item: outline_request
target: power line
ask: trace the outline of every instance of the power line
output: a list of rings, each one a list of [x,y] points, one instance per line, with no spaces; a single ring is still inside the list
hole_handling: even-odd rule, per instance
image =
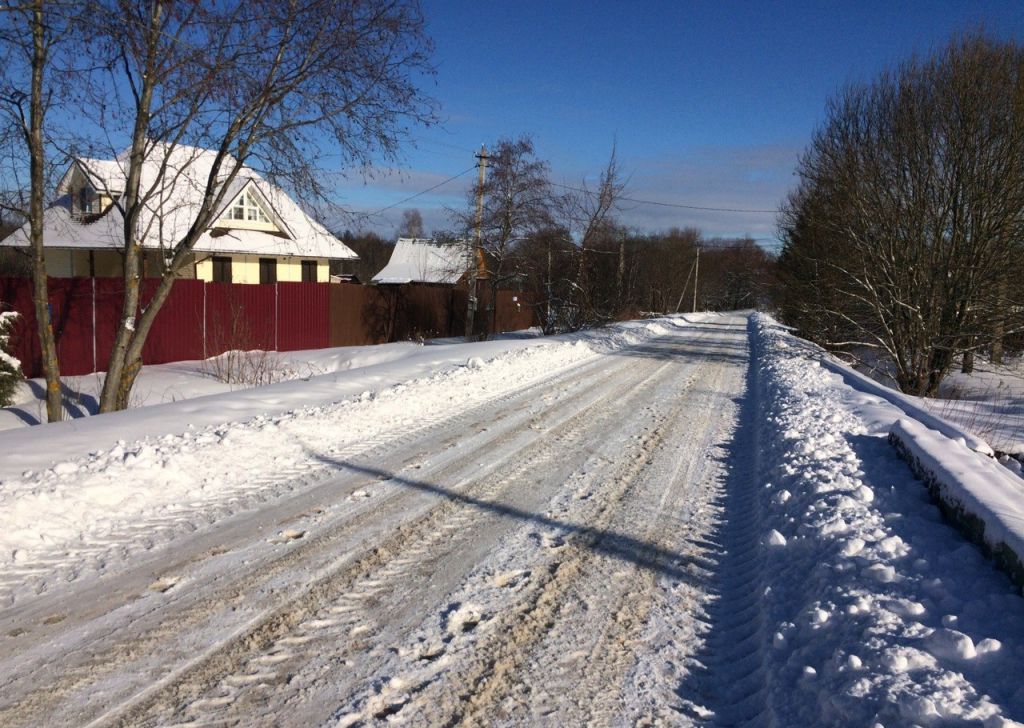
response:
[[[389,210],[404,204],[423,195],[435,190],[476,169],[475,165],[459,173],[452,176],[433,186],[408,197],[395,203],[368,214],[368,216],[377,216]]]
[[[727,208],[689,205],[676,203],[671,203],[627,197],[620,197],[621,200],[638,204],[643,204],[674,208],[705,211],[731,212],[744,213],[777,213],[777,210]],[[595,191],[563,184],[555,183],[550,183],[554,186],[591,195],[598,194]]]

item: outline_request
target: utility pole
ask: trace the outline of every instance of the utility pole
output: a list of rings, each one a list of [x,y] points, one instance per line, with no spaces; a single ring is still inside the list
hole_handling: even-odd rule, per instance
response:
[[[552,274],[552,248],[551,233],[547,235],[547,261],[545,288],[546,295],[545,312],[545,321],[543,331],[546,333],[552,327],[551,310],[552,286],[551,276]]]
[[[465,335],[466,341],[473,341],[475,334],[475,316],[477,308],[477,286],[478,274],[483,262],[482,243],[483,200],[486,166],[489,158],[486,148],[483,144],[480,152],[475,155],[478,165],[478,179],[475,242],[472,246],[472,251],[470,256],[468,276],[468,293]]]
[[[690,279],[693,274],[694,270],[694,265],[692,264],[686,280],[683,287],[679,297],[675,309],[674,313],[679,313],[684,298],[688,287]]]
[[[699,263],[700,245],[698,244],[696,248],[696,255],[694,267],[694,283],[693,306],[692,310],[695,314],[697,310],[697,295],[699,276]]]

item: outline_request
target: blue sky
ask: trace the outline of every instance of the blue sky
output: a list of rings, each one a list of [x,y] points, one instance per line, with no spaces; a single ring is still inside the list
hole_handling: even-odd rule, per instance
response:
[[[412,132],[416,147],[405,147],[401,161],[366,181],[354,176],[339,186],[339,201],[353,211],[373,213],[473,166],[473,151],[504,136],[531,135],[540,157],[551,163],[553,181],[571,185],[596,178],[615,142],[630,197],[694,206],[775,210],[794,183],[794,162],[823,118],[826,101],[848,82],[865,80],[915,53],[924,54],[945,44],[953,33],[980,28],[996,36],[1024,42],[1024,2],[616,2],[423,0],[429,31],[435,42],[437,75],[426,87],[438,101],[442,124]],[[696,225],[708,236],[750,235],[771,245],[775,235],[774,214],[701,211],[632,204],[622,213],[624,223],[645,231]],[[420,208],[429,229],[445,227],[444,207],[462,205],[473,174],[467,174],[431,193],[350,225],[391,236],[404,208]]]

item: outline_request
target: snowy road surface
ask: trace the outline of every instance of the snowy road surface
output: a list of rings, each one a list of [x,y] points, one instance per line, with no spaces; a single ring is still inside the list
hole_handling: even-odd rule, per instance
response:
[[[542,341],[413,347],[402,362],[43,428],[45,448],[25,430],[0,433],[0,473],[0,726],[698,725],[801,726],[1020,726],[1024,713],[1024,600],[1015,586],[948,525],[885,438],[891,423],[908,415],[883,397],[853,388],[821,361],[825,354],[761,316],[707,314],[639,322]]]
[[[174,550],[158,560],[129,560],[119,572],[17,603],[2,616],[6,647],[0,665],[0,723],[4,725],[330,725],[403,718],[424,724],[502,722],[571,724],[629,722],[670,712],[679,678],[670,665],[684,663],[706,621],[707,581],[726,474],[725,461],[747,372],[746,317],[734,317],[577,362],[496,398],[447,413],[422,432],[396,435],[373,451],[351,456],[314,444],[333,476],[174,542]]]

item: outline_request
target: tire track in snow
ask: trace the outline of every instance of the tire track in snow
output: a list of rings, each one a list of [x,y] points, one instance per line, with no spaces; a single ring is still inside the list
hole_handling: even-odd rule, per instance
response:
[[[251,657],[274,657],[262,654],[282,640],[290,647],[301,646],[312,638],[293,634],[296,629],[311,622],[317,627],[337,627],[338,621],[316,614],[321,608],[332,605],[349,591],[366,602],[366,615],[384,605],[381,593],[387,582],[372,577],[391,560],[406,554],[411,542],[426,540],[425,552],[443,540],[444,533],[443,522],[461,512],[463,516],[457,527],[462,528],[472,522],[473,501],[492,501],[516,482],[515,477],[502,477],[502,470],[488,467],[486,473],[479,473],[479,456],[471,453],[461,467],[475,471],[468,481],[454,487],[463,498],[443,502],[424,515],[393,530],[388,538],[376,544],[368,554],[332,573],[321,574],[305,592],[233,637],[146,694],[125,710],[103,716],[96,724],[147,725],[181,705],[199,699],[222,678],[231,678],[236,684],[227,686],[238,692],[252,682],[244,675],[235,675]],[[645,360],[641,366],[655,371],[637,383],[638,366],[635,362],[615,368],[616,376],[630,375],[624,391],[608,387],[612,391],[582,391],[581,398],[591,395],[592,403],[567,402],[559,409],[541,413],[539,424],[510,434],[510,438],[528,435],[535,449],[517,452],[520,461],[506,466],[519,475],[529,471],[534,460],[554,460],[571,445],[569,435],[558,436],[557,429],[581,433],[601,422],[592,411],[603,406],[605,419],[613,419],[617,413],[617,404],[645,387],[652,377],[666,369],[668,364]],[[220,720],[217,716],[207,714],[230,706],[223,695],[214,695],[198,705],[200,717],[178,716],[190,721]],[[439,473],[441,481],[459,480],[454,472]],[[614,377],[610,375],[599,379],[604,382]],[[569,409],[573,412],[566,416],[561,409]]]
[[[768,699],[766,658],[767,642],[766,618],[763,604],[765,556],[763,537],[761,490],[757,479],[759,444],[758,430],[761,420],[757,398],[756,373],[758,352],[751,337],[751,365],[748,370],[744,408],[731,450],[732,470],[730,474],[721,536],[723,554],[718,567],[719,598],[710,611],[712,625],[708,645],[711,655],[711,698],[715,724],[725,726],[773,727],[776,721]]]
[[[716,489],[705,482],[710,443],[732,427],[728,406],[710,392],[720,391],[723,369],[705,370],[676,392],[664,392],[660,401],[672,403],[655,417],[657,442],[629,489],[610,508],[603,538],[613,540],[629,533],[628,561],[601,553],[600,540],[593,551],[581,553],[582,567],[556,600],[560,606],[533,644],[523,644],[505,678],[490,673],[485,677],[489,696],[459,718],[460,724],[473,725],[481,722],[559,726],[568,724],[591,725],[638,724],[650,715],[630,715],[624,700],[627,680],[642,654],[653,647],[643,639],[659,597],[666,589],[696,591],[692,578],[699,572],[700,548],[686,544],[683,535],[699,535],[698,527],[690,519],[680,520],[680,514],[686,513],[686,501],[709,502]],[[667,709],[674,684],[664,679],[660,715],[670,723],[678,722],[678,715]],[[675,621],[690,622],[696,618],[692,613],[670,613],[661,616]]]
[[[521,608],[501,614],[503,625],[496,625],[492,633],[496,639],[489,644],[477,645],[475,651],[481,658],[466,674],[448,677],[444,686],[458,690],[460,685],[470,688],[459,696],[459,705],[450,720],[450,724],[477,725],[492,719],[512,688],[518,684],[518,673],[533,648],[558,624],[558,615],[569,591],[598,557],[600,541],[614,537],[609,534],[624,501],[638,487],[641,476],[653,460],[664,439],[671,415],[656,411],[648,412],[653,424],[648,433],[640,437],[637,446],[611,474],[611,486],[599,493],[593,501],[598,507],[582,521],[589,529],[575,538],[566,539],[566,553],[551,565],[546,579],[538,580],[534,592]],[[642,546],[634,556],[651,558],[652,554],[644,554]],[[425,696],[434,703],[453,702]],[[684,390],[693,385],[692,379],[685,383]]]
[[[635,518],[650,517],[650,499],[664,506],[668,499],[658,489],[658,478],[649,471],[661,448],[666,433],[679,431],[678,424],[685,405],[681,392],[668,408],[662,404],[669,387],[658,391],[641,422],[651,427],[615,463],[580,485],[593,509],[557,515],[556,521],[570,515],[579,523],[587,523],[587,528],[552,544],[556,555],[533,564],[500,564],[499,578],[520,593],[497,614],[473,615],[471,599],[482,587],[465,587],[453,598],[475,621],[468,637],[450,628],[447,647],[440,635],[427,633],[418,639],[435,667],[390,669],[385,674],[398,673],[391,681],[364,695],[339,715],[341,724],[395,715],[395,720],[414,715],[416,722],[434,724],[471,724],[502,722],[509,717],[505,710],[510,694],[522,685],[524,663],[537,664],[533,648],[559,629],[564,635],[583,625],[579,635],[584,638],[604,624],[604,612],[588,613],[580,623],[564,617],[565,604],[584,580],[592,590],[616,591],[620,604],[629,601],[630,581],[621,588],[595,565],[608,561],[601,552],[610,548],[656,569],[667,554],[657,546],[632,538],[628,547],[610,544],[625,527],[624,512]],[[643,609],[635,610],[622,606],[623,625],[609,628],[608,643],[626,632],[628,640],[644,622]],[[614,686],[602,682],[623,670],[621,663],[589,675],[583,693],[592,698],[603,689],[614,695]],[[534,688],[539,688],[547,675],[544,671],[534,677]],[[695,374],[681,389],[686,390],[697,380],[709,385]],[[415,647],[406,648],[413,664],[418,658]],[[667,525],[666,519],[648,528],[648,533]],[[641,499],[636,491],[649,491],[649,501]],[[607,485],[606,489],[594,488],[594,479]],[[597,655],[601,647],[599,642],[590,652]],[[612,560],[612,571],[622,563]],[[579,713],[568,720],[579,723]],[[551,690],[567,689],[556,683]],[[457,643],[475,639],[471,645]],[[679,390],[678,380],[671,385]]]
[[[451,420],[450,410],[440,407],[415,422],[392,412],[389,426],[382,429],[370,427],[370,438],[356,436],[339,447],[321,432],[332,432],[334,421],[353,417],[348,408],[360,406],[360,402],[350,399],[324,407],[308,408],[268,418],[259,416],[239,426],[226,426],[183,435],[193,440],[170,445],[177,456],[188,455],[189,448],[217,446],[216,440],[230,435],[233,449],[250,447],[255,459],[254,465],[273,475],[232,480],[230,474],[220,473],[227,482],[219,482],[216,487],[217,499],[203,504],[170,502],[164,506],[165,515],[151,515],[117,526],[104,533],[86,533],[72,544],[62,544],[25,562],[12,565],[0,576],[0,604],[13,603],[16,591],[30,587],[41,593],[52,581],[65,582],[76,580],[83,566],[102,569],[110,562],[127,560],[131,546],[137,547],[139,534],[146,534],[150,547],[196,530],[198,518],[200,528],[244,510],[250,510],[330,475],[330,469],[304,452],[299,463],[261,462],[260,438],[267,434],[262,429],[272,422],[275,439],[301,437],[311,444],[304,449],[319,449],[335,458],[372,457],[388,452],[394,447],[422,437]],[[468,391],[460,406],[468,413],[517,397],[528,387],[546,384],[553,374],[557,377],[584,367],[600,367],[602,356],[590,350],[585,355],[574,351],[571,356],[583,356],[559,367],[554,373],[528,370],[523,387],[514,386],[524,378],[522,372],[512,379],[512,389],[493,393],[486,387]],[[430,389],[432,382],[428,379],[401,384],[378,395],[386,397],[398,390]],[[69,552],[77,556],[77,563],[65,567]],[[167,438],[150,439],[145,442],[155,444]],[[310,421],[317,422],[317,428],[309,429]]]
[[[431,574],[437,600],[458,581],[448,556],[470,546],[479,551],[498,536],[497,525],[486,520],[475,503],[461,501],[452,504],[451,512],[418,524],[415,531],[396,535],[383,557],[367,562],[333,600],[323,602],[284,636],[276,638],[261,653],[241,660],[237,671],[222,678],[177,718],[203,724],[209,721],[238,720],[247,713],[246,707],[265,699],[259,684],[265,684],[266,672],[261,666],[287,652],[281,661],[281,670],[300,669],[312,659],[321,658],[322,644],[343,640],[342,648],[331,653],[330,662],[346,667],[346,681],[369,680],[379,667],[380,661],[392,655],[387,645],[376,657],[364,655],[374,643],[365,641],[380,635],[385,622],[392,625],[404,618],[418,618],[422,603],[412,603],[395,595],[395,591],[418,571]],[[493,475],[486,489],[473,494],[473,499],[492,501],[516,496],[502,493],[521,485],[528,473],[541,468],[571,467],[564,459],[592,430],[605,428],[619,413],[619,406],[633,399],[642,399],[650,382],[663,373],[668,365],[645,362],[639,372],[636,365],[631,366],[631,381],[624,390],[612,388],[593,403],[572,414],[533,450],[521,454],[522,460]],[[290,725],[307,725],[318,718],[291,715],[284,721]],[[443,578],[437,578],[434,564],[446,565]],[[310,653],[297,652],[294,647],[309,643],[312,648]],[[306,695],[317,688],[298,680]],[[356,665],[345,664],[352,657],[359,657]],[[255,682],[255,690],[242,689]],[[513,507],[523,507],[513,500]]]
[[[675,556],[658,570],[634,571],[634,580],[618,589],[611,624],[584,663],[583,678],[572,690],[572,703],[579,706],[580,723],[592,725],[627,724],[638,725],[677,724],[684,709],[674,692],[677,668],[696,648],[695,634],[703,625],[697,607],[702,594],[702,582],[707,573],[707,548],[692,542],[708,536],[714,525],[702,515],[724,488],[716,449],[734,428],[735,409],[726,396],[736,390],[737,370],[720,368],[704,383],[708,391],[695,395],[669,428],[677,436],[669,439],[660,463],[647,475],[649,498],[658,500],[654,517],[643,527],[645,512],[633,514],[633,527],[645,528],[643,541],[652,546],[647,550]],[[691,635],[689,640],[661,642],[650,634],[656,621]],[[591,593],[600,593],[603,581],[592,578]]]
[[[299,548],[273,560],[248,569],[235,581],[215,584],[214,590],[176,612],[158,607],[140,620],[149,630],[116,636],[113,630],[91,635],[94,642],[105,642],[108,637],[114,637],[98,652],[86,645],[80,663],[71,654],[57,681],[41,686],[31,672],[13,675],[0,686],[8,697],[13,694],[16,680],[29,685],[29,692],[12,705],[0,706],[0,724],[36,725],[63,698],[94,685],[106,675],[116,673],[124,663],[155,652],[181,634],[200,627],[214,614],[247,597],[258,585],[284,573],[301,569],[304,563],[325,559],[339,568],[354,560],[353,555],[329,556],[345,539],[369,524],[387,518],[389,505],[400,521],[400,508],[409,493],[399,487],[382,502],[372,502],[334,527],[303,541]],[[604,386],[610,380],[630,369],[630,361],[614,367],[592,361],[583,367],[582,378],[567,383],[563,380],[574,379],[574,372],[562,373],[553,380],[499,398],[498,415],[493,402],[479,405],[469,412],[468,422],[457,429],[478,431],[471,451],[462,453],[449,442],[446,451],[455,454],[452,463],[441,459],[442,468],[426,469],[424,477],[451,479],[461,470],[475,470],[482,479],[494,467],[479,468],[480,451],[499,451],[503,444],[527,432],[540,433],[533,429],[558,426],[546,421],[561,411],[536,414],[534,403],[538,398],[571,410]],[[345,491],[351,492],[379,482],[380,477],[357,474]],[[430,454],[432,447],[415,450],[406,460],[418,461]],[[511,451],[490,465],[496,467],[517,452]],[[381,453],[397,443],[378,444],[374,450]],[[417,442],[421,439],[410,433],[402,439],[406,442]],[[431,430],[444,430],[437,422]],[[507,428],[500,426],[507,419]]]

